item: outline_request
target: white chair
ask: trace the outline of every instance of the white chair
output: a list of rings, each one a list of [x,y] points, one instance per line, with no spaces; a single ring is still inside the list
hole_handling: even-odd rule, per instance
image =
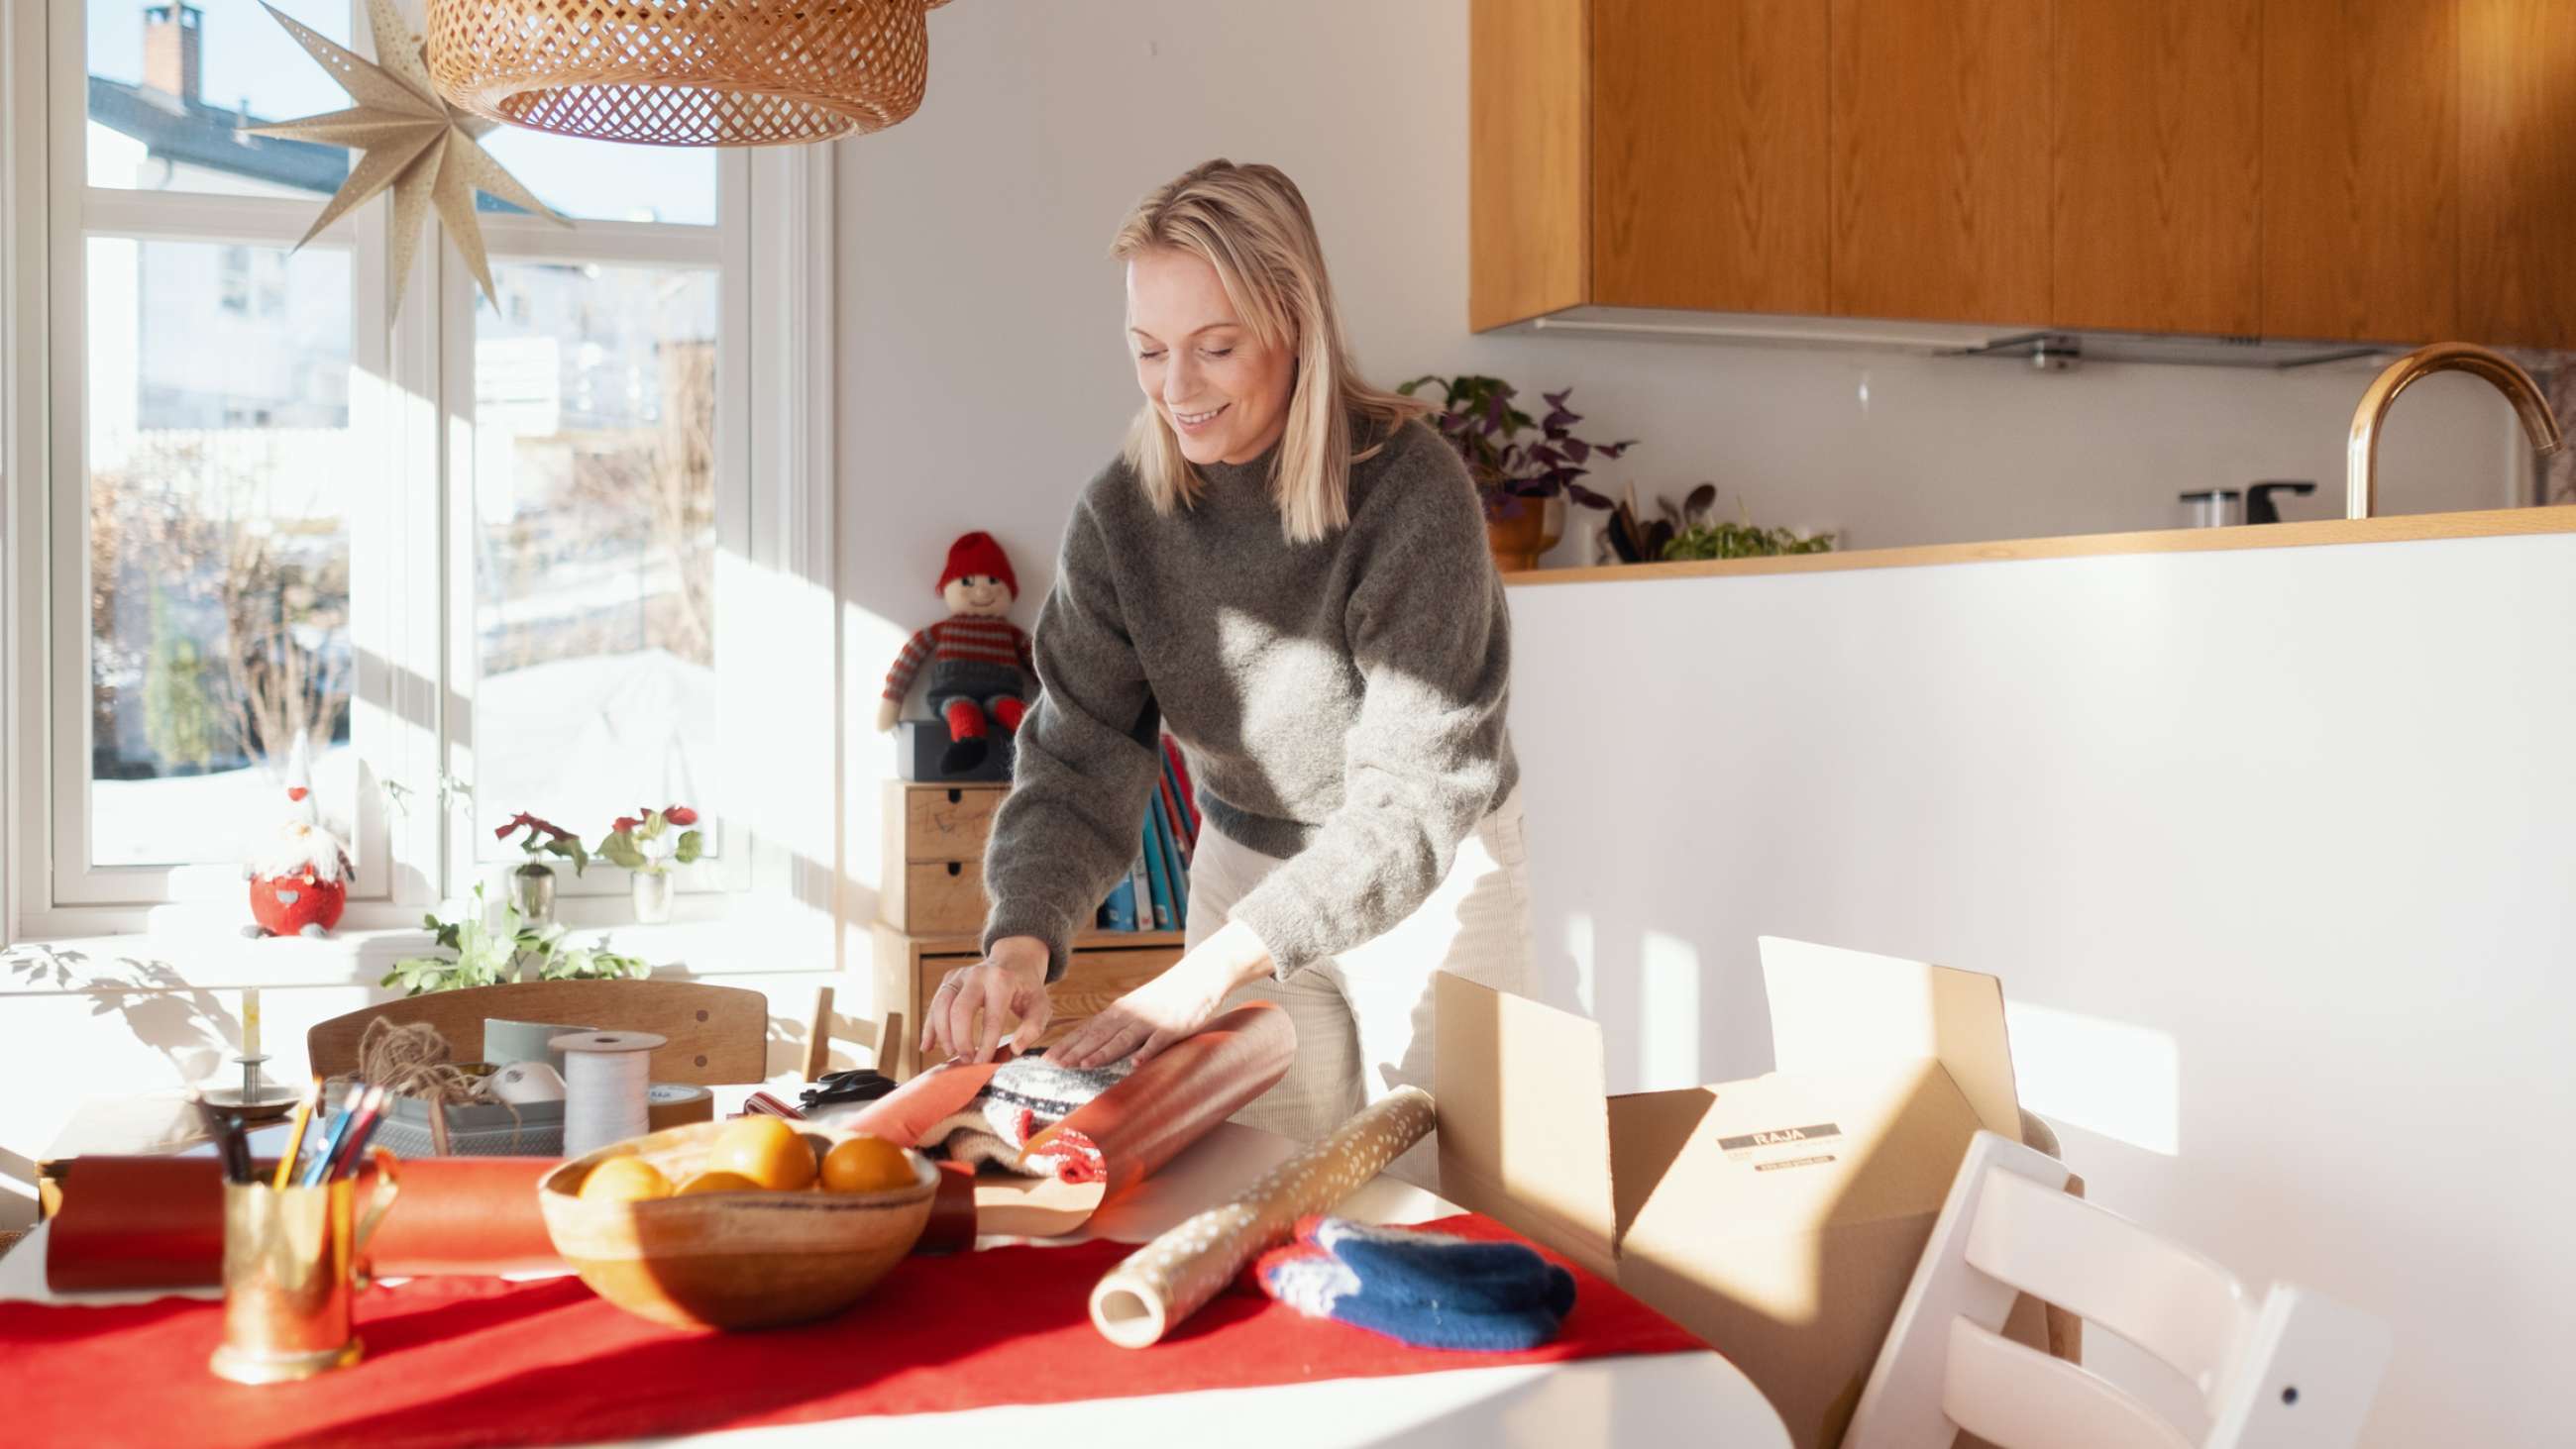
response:
[[[1852,1418],[1842,1449],[1948,1449],[1962,1429],[2005,1449],[2195,1449],[2194,1442],[2127,1392],[2089,1371],[1999,1336],[2017,1292],[2025,1291],[2127,1340],[2175,1369],[2198,1390],[2212,1423],[2197,1449],[2347,1449],[2358,1436],[2390,1349],[2384,1324],[2314,1294],[2277,1284],[2258,1297],[2226,1270],[2064,1190],[2069,1174],[2061,1162],[1982,1130],[1973,1140]]]

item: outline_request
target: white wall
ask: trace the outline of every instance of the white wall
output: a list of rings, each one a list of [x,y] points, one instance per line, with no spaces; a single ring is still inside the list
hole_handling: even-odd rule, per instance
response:
[[[2381,1446],[2563,1443],[2565,1414],[2539,1386],[2576,1350],[2576,1255],[2566,1246],[2564,1205],[2576,1196],[2576,1080],[2565,1060],[2576,1008],[2576,768],[2576,661],[2563,632],[2576,611],[2576,534],[2538,537],[1514,589],[1517,745],[1527,762],[1535,925],[1549,995],[1587,1002],[1604,1024],[1615,1089],[1667,1087],[1747,1075],[1770,1065],[1755,936],[1786,935],[1987,971],[2004,980],[2024,1103],[2054,1120],[2093,1197],[2256,1279],[2291,1279],[2380,1315],[2397,1329],[2397,1355],[2365,1442]],[[1597,700],[1663,722],[1645,741],[1610,729]]]
[[[2177,525],[2180,490],[2271,477],[2317,478],[2316,498],[2285,501],[2292,517],[2334,514],[2345,425],[2368,374],[2342,369],[2294,374],[2104,365],[2040,376],[2019,365],[1821,350],[1466,334],[1466,0],[1131,0],[1077,6],[956,5],[932,14],[930,96],[913,120],[841,146],[839,314],[846,661],[861,714],[904,634],[938,616],[932,587],[946,542],[964,528],[990,528],[1012,549],[1024,587],[1021,622],[1033,619],[1072,493],[1112,454],[1135,397],[1120,338],[1120,276],[1101,256],[1125,209],[1145,190],[1211,155],[1275,162],[1299,180],[1316,214],[1362,365],[1388,383],[1427,371],[1492,370],[1533,391],[1569,385],[1600,435],[1644,440],[1610,481],[1677,496],[1704,478],[1743,498],[1757,519],[1841,529],[1861,547]],[[2475,383],[2436,377],[2407,397],[2384,442],[2386,512],[2496,505],[2509,497],[2508,411]],[[849,883],[858,920],[874,912],[877,791],[892,753],[861,726],[853,737]],[[1552,561],[1582,562],[1578,535]]]

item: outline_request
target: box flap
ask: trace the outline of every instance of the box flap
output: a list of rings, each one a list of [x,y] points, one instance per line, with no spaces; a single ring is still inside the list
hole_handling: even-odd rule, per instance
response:
[[[1765,935],[1759,943],[1773,1028],[1776,1071],[1788,1075],[1883,1067],[1897,1058],[1938,1058],[1985,1128],[2020,1143],[2023,1139],[1999,979],[1978,973]]]
[[[1607,1275],[1616,1232],[1602,1046],[1598,1026],[1582,1018],[1442,972],[1435,977],[1435,1088],[1441,1193],[1453,1203],[1494,1217]]]

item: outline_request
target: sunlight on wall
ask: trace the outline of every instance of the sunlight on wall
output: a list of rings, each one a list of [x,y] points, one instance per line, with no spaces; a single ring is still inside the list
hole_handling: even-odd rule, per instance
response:
[[[723,795],[761,841],[782,846],[802,860],[827,864],[835,859],[833,773],[834,672],[825,662],[832,658],[833,602],[825,585],[755,562],[727,549],[717,554],[719,657],[725,678],[746,684],[723,692],[724,739],[760,743],[758,748],[725,752]]]
[[[1641,1086],[1649,1091],[1700,1084],[1701,970],[1698,950],[1691,942],[1649,930],[1641,937],[1639,1019]]]
[[[1586,1015],[1597,1015],[1594,989],[1595,977],[1594,926],[1588,912],[1572,912],[1564,919],[1564,948],[1573,965],[1575,998],[1579,1008]]]
[[[2168,1157],[2179,1152],[2179,1066],[2177,1042],[2168,1032],[2053,1008],[2007,1001],[2006,1015],[2020,1101],[2032,1112]]]

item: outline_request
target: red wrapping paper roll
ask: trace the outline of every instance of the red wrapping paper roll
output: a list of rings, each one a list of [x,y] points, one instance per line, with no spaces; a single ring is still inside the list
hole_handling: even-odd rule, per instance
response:
[[[1284,1009],[1255,1001],[1223,1014],[1025,1144],[1024,1155],[1043,1151],[1059,1137],[1078,1137],[1096,1149],[1104,1172],[1089,1173],[1090,1153],[1072,1152],[1060,1181],[988,1174],[975,1181],[979,1232],[1047,1236],[1077,1229],[1100,1204],[1126,1193],[1190,1144],[1281,1080],[1295,1053],[1295,1031]],[[951,1063],[922,1074],[838,1125],[913,1147],[927,1129],[965,1108],[988,1083],[999,1063]]]
[[[209,1158],[84,1156],[75,1160],[63,1186],[63,1204],[48,1228],[47,1281],[58,1292],[218,1285],[222,1276],[222,1179],[219,1164]],[[559,1158],[447,1158],[406,1159],[400,1168],[402,1189],[365,1255],[382,1276],[535,1272],[562,1269],[538,1208],[535,1183]]]

